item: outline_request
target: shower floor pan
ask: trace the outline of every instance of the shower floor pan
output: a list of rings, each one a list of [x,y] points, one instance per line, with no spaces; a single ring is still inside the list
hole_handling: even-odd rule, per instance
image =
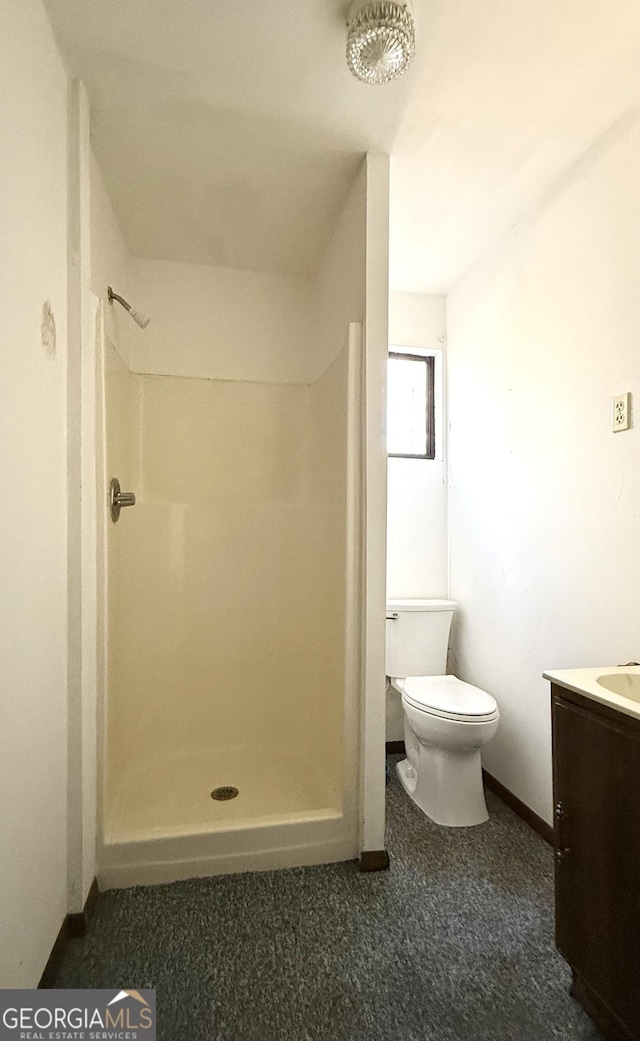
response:
[[[280,748],[238,748],[177,754],[136,765],[120,773],[117,787],[105,801],[104,836],[99,852],[99,881],[103,888],[172,881],[195,876],[249,870],[260,870],[349,859],[355,855],[355,822],[347,820],[339,804],[341,799],[318,770],[314,776],[307,758],[283,755]],[[213,789],[236,786],[239,795],[224,802],[211,798]]]

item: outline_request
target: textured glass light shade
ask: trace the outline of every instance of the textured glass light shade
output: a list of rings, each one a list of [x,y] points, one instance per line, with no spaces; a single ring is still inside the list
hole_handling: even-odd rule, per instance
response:
[[[359,7],[348,20],[347,53],[347,62],[353,75],[364,82],[377,85],[392,81],[404,73],[412,60],[415,50],[415,28],[411,12],[406,6],[386,0],[374,0]]]

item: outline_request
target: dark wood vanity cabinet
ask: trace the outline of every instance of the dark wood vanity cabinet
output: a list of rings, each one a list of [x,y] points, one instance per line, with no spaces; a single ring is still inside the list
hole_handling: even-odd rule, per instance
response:
[[[552,684],[556,926],[556,944],[573,971],[573,995],[593,1018],[607,1041],[640,1041],[640,720],[557,685]]]

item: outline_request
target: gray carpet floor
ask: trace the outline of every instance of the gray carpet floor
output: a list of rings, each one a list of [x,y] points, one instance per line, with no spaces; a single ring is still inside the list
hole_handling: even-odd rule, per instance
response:
[[[388,846],[392,860],[390,872],[361,875],[354,863],[221,877],[103,893],[88,936],[72,942],[56,983],[58,987],[157,988],[158,1036],[161,1041],[553,1041],[601,1041],[601,1035],[568,993],[570,974],[553,945],[553,866],[550,848],[493,795],[489,794],[491,822],[473,829],[444,829],[431,824],[402,792],[394,773],[388,788]]]

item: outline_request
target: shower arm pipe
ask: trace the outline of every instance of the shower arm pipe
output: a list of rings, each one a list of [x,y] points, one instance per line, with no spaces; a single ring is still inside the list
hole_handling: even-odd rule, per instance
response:
[[[129,313],[132,309],[130,304],[121,296],[113,291],[112,286],[107,286],[108,294],[108,299],[110,304],[115,300],[119,302]]]
[[[111,286],[107,286],[109,304],[112,304],[114,300],[120,303],[123,307],[130,315],[140,328],[144,329],[149,325],[150,319],[144,313],[137,311],[120,295],[114,292]]]

